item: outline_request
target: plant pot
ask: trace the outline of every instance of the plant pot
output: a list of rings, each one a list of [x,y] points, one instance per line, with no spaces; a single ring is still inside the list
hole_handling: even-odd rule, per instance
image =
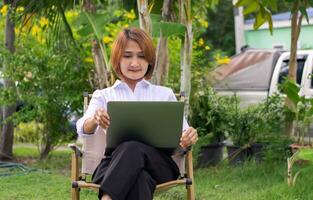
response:
[[[293,154],[299,150],[299,149],[312,148],[312,146],[308,144],[302,144],[292,143],[294,144],[290,144],[289,146],[291,150],[291,151]]]
[[[264,158],[264,154],[265,148],[264,144],[258,143],[253,143],[250,148],[251,150],[251,154],[255,159],[256,163],[260,163]]]
[[[228,145],[230,146],[227,146],[228,159],[230,164],[233,165],[238,165],[243,163],[250,158],[251,154],[251,152],[250,148],[245,148],[238,146],[232,145]]]
[[[202,167],[215,166],[217,165],[222,161],[223,157],[223,148],[224,146],[225,145],[217,143],[219,144],[212,144],[206,145],[201,147],[199,156],[197,164],[197,167],[204,168]]]

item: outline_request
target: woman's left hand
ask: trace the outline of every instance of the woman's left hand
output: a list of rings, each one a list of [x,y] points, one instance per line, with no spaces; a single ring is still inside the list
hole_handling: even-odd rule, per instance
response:
[[[196,143],[198,139],[198,137],[197,130],[192,127],[189,127],[189,128],[185,130],[182,134],[181,138],[180,139],[180,145],[182,148],[186,148]]]

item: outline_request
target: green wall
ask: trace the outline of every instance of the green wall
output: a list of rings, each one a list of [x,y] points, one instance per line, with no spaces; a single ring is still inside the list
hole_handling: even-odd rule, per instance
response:
[[[267,29],[253,30],[246,30],[245,33],[246,44],[253,48],[273,48],[274,43],[275,44],[283,44],[285,49],[288,50],[290,49],[290,40],[291,30],[288,26],[283,28],[274,28],[273,31],[273,35],[271,35],[269,30]],[[313,25],[302,26],[301,33],[299,39],[300,50],[301,49],[313,49]]]

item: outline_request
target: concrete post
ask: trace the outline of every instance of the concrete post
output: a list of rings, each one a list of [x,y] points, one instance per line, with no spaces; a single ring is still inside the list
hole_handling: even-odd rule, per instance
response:
[[[244,20],[243,11],[243,7],[240,7],[238,8],[234,6],[234,18],[235,36],[236,52],[237,54],[241,52],[240,50],[242,46],[243,46],[247,43],[245,43],[244,30]],[[237,1],[238,0],[233,0],[233,5],[235,5]]]

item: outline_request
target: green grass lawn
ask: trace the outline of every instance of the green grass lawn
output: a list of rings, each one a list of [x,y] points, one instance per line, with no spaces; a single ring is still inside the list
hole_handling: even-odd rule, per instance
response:
[[[309,200],[313,200],[313,165],[296,166],[295,171],[302,170],[294,187],[288,188],[286,181],[286,163],[282,162],[267,162],[258,165],[252,162],[249,162],[241,166],[231,167],[225,164],[216,168],[199,169],[195,171],[196,195],[197,199],[202,200],[210,199],[211,200],[235,200],[268,199]],[[66,150],[58,150],[54,152],[44,161],[37,161],[38,154],[34,148],[28,147],[15,147],[14,153],[18,161],[26,163],[31,168],[36,170],[28,173],[0,177],[0,200],[14,200],[18,199],[37,200],[55,200],[70,199],[70,151]],[[169,190],[168,192],[156,195],[155,199],[159,200],[164,199],[185,199],[183,191],[185,187],[179,187]],[[83,199],[98,199],[95,192],[84,189],[81,193]]]

